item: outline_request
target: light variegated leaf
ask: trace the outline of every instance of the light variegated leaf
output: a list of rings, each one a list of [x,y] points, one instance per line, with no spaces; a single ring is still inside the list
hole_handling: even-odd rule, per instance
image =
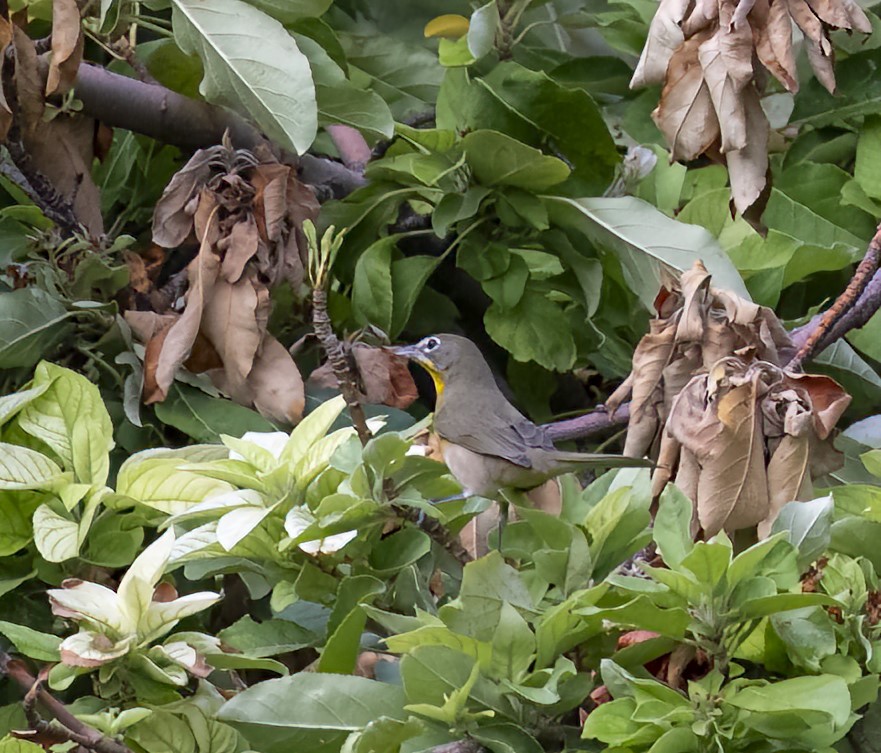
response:
[[[76,581],[58,589],[50,589],[48,593],[54,614],[83,622],[99,632],[116,637],[134,634],[137,624],[124,612],[116,592],[102,585],[85,581]]]
[[[142,551],[132,563],[120,582],[117,594],[123,610],[136,624],[148,610],[152,602],[155,587],[164,573],[175,542],[174,529],[170,529]]]
[[[185,461],[169,458],[149,458],[139,463],[121,469],[117,483],[117,492],[132,498],[149,507],[171,515],[183,513],[209,498],[232,492],[234,487],[228,482],[180,469]]]
[[[26,447],[0,442],[0,489],[15,490],[24,490],[45,488],[51,480],[60,477],[63,471],[58,465],[41,453]]]
[[[218,521],[217,530],[217,540],[223,548],[229,551],[256,528],[265,517],[273,511],[273,507],[244,507],[227,513]]]
[[[33,519],[34,535],[34,541],[40,554],[49,562],[62,562],[75,556],[79,553],[80,533],[80,527],[77,522],[56,512],[47,504],[43,504],[35,511]]]
[[[303,419],[291,433],[290,438],[281,453],[281,460],[285,463],[296,464],[318,440],[325,436],[330,428],[345,408],[345,399],[340,395],[324,402],[316,408]]]
[[[64,639],[60,646],[62,663],[71,666],[92,668],[100,666],[123,656],[133,647],[133,636],[128,636],[116,642],[112,642],[104,633],[87,630],[82,630]]]
[[[220,600],[221,596],[214,592],[197,592],[173,600],[169,602],[151,602],[138,627],[138,640],[141,645],[148,643],[160,637],[171,630],[181,619],[204,610],[208,608]]]

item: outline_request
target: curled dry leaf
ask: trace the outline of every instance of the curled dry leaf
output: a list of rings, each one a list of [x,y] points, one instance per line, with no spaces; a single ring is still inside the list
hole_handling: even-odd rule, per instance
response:
[[[45,66],[41,65],[32,40],[19,27],[14,27],[15,71],[14,79],[19,117],[18,123],[24,148],[29,157],[26,174],[36,192],[53,203],[60,199],[70,206],[76,219],[93,236],[103,235],[103,220],[100,209],[100,195],[91,175],[95,141],[95,121],[82,115],[62,114],[45,123],[43,116],[44,112]]]
[[[359,375],[360,389],[360,398],[367,403],[385,405],[403,410],[410,406],[418,397],[418,392],[407,365],[407,361],[383,348],[357,343],[351,346],[351,358]],[[316,387],[338,389],[338,383],[329,363],[326,363],[311,373],[309,380],[310,384]]]
[[[772,311],[711,286],[708,272],[698,263],[681,277],[679,288],[659,297],[660,314],[637,348],[629,381],[633,398],[625,454],[639,456],[656,447],[657,467],[652,478],[652,494],[658,496],[670,479],[694,501],[698,522],[706,535],[756,526],[761,537],[767,535],[783,504],[812,498],[812,480],[833,470],[838,462],[832,443],[835,427],[850,402],[850,396],[830,377],[786,372],[782,354],[792,350],[788,335]]]
[[[721,154],[729,166],[732,199],[738,211],[743,212],[758,200],[766,184],[769,125],[760,105],[760,91],[754,66],[760,64],[790,92],[797,92],[799,84],[793,46],[793,23],[803,32],[807,57],[817,78],[830,92],[834,92],[833,49],[828,31],[835,28],[871,33],[871,22],[855,0],[661,0],[652,22],[642,54],[631,81],[631,87],[662,83],[660,102],[652,116],[669,144],[673,159],[691,160],[703,154],[715,159]]]
[[[182,313],[173,313],[174,322],[152,332],[146,342],[144,400],[150,402],[163,401],[180,366],[208,374],[216,386],[239,402],[280,423],[295,423],[302,417],[305,401],[303,380],[290,354],[267,330],[270,308],[270,286],[288,280],[298,293],[303,277],[301,222],[316,215],[318,206],[310,189],[299,182],[292,167],[275,162],[268,154],[263,163],[253,154],[225,144],[196,152],[169,184],[155,209],[153,227],[154,242],[161,247],[177,247],[195,236],[200,249],[187,268],[187,289]]]
[[[82,60],[84,41],[79,9],[76,0],[53,0],[50,65],[48,70],[45,93],[47,97],[65,94],[72,87]]]
[[[0,142],[4,142],[12,123],[13,118],[11,109],[8,103],[2,86],[0,86]],[[6,52],[13,39],[13,30],[11,22],[7,18],[0,17],[0,60],[5,59]]]

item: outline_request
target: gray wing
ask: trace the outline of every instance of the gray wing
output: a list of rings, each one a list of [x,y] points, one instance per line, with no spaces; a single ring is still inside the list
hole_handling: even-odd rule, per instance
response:
[[[508,404],[502,415],[495,415],[491,429],[481,422],[480,437],[468,432],[471,427],[452,428],[444,420],[444,414],[442,410],[435,418],[435,429],[440,436],[448,441],[477,453],[501,458],[524,468],[532,468],[533,464],[527,450],[539,448],[549,450],[555,449],[543,430],[525,417]]]

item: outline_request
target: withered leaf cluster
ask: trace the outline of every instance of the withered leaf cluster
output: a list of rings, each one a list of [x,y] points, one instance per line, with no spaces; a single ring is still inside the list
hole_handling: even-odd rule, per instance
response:
[[[662,83],[661,99],[652,116],[669,144],[673,159],[689,161],[703,154],[713,157],[723,154],[729,170],[732,196],[736,208],[743,212],[758,199],[766,183],[769,124],[761,108],[756,66],[761,65],[793,94],[799,86],[795,57],[793,24],[800,30],[811,66],[818,79],[832,93],[835,87],[833,49],[829,36],[829,29],[843,29],[871,33],[871,23],[855,0],[660,0],[643,52],[630,84],[634,87]]]
[[[303,379],[288,350],[266,330],[271,307],[270,288],[285,280],[297,290],[303,282],[306,247],[301,229],[304,219],[316,217],[318,204],[311,190],[297,179],[294,168],[279,163],[269,156],[261,162],[249,152],[221,145],[197,151],[167,186],[154,211],[153,238],[156,245],[173,250],[193,238],[200,248],[186,269],[186,289],[183,310],[128,311],[125,318],[146,345],[144,399],[147,404],[164,400],[180,366],[185,365],[193,371],[206,373],[215,385],[242,405],[252,406],[268,418],[285,423],[296,423],[302,416],[305,400]]]
[[[624,453],[631,456],[654,455],[658,464],[653,477],[653,494],[658,496],[670,479],[695,502],[697,521],[706,535],[757,526],[760,537],[767,535],[782,506],[790,501],[812,499],[812,480],[837,468],[840,461],[832,446],[833,429],[852,398],[830,377],[790,372],[784,366],[793,349],[788,335],[772,311],[712,286],[706,269],[699,262],[681,277],[677,289],[662,292],[656,303],[658,315],[634,352],[632,373],[606,406],[612,410],[631,394],[631,415]]]
[[[7,144],[10,155],[24,175],[42,208],[60,225],[71,231],[81,225],[93,236],[104,233],[98,190],[91,177],[92,162],[100,153],[99,127],[94,120],[72,112],[49,108],[47,97],[61,105],[59,98],[72,89],[82,58],[84,40],[77,0],[54,0],[50,50],[40,55],[27,34],[6,15],[0,14],[0,48],[4,86],[0,96],[0,142]],[[5,53],[10,46],[15,52],[10,60]]]

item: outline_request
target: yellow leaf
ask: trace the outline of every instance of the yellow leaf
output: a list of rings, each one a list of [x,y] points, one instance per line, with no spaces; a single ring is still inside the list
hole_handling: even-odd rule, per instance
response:
[[[469,21],[466,17],[456,14],[444,14],[433,19],[427,23],[424,29],[424,36],[427,38],[440,37],[452,39],[458,39],[467,34],[469,27]]]

